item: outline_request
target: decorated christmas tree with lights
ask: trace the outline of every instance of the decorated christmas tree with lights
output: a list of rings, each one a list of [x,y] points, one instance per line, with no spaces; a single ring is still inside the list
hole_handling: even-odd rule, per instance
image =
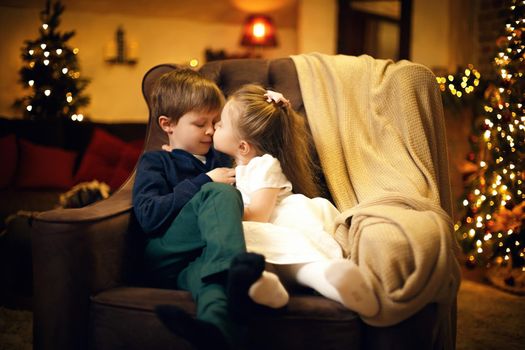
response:
[[[510,17],[506,23],[504,35],[497,40],[497,53],[494,59],[496,77],[486,89],[480,118],[476,118],[475,126],[476,132],[470,136],[472,151],[468,156],[473,171],[466,179],[466,191],[462,199],[465,210],[463,218],[454,226],[457,236],[466,258],[467,266],[481,266],[487,269],[487,275],[493,283],[505,289],[520,293],[525,292],[525,190],[524,186],[525,174],[523,167],[525,148],[525,44],[524,40],[525,22],[524,16],[525,2],[513,0],[510,9]]]
[[[48,0],[45,8],[40,15],[42,23],[39,30],[40,36],[35,40],[26,40],[21,54],[24,64],[20,71],[20,81],[29,92],[26,96],[16,100],[14,104],[15,108],[21,110],[25,118],[36,120],[51,120],[70,119],[79,121],[83,119],[82,108],[88,105],[90,98],[83,93],[89,82],[88,78],[80,78],[79,64],[77,58],[78,48],[71,48],[67,43],[75,34],[74,30],[62,33],[57,30],[60,23],[60,17],[64,10],[64,6],[58,1],[53,4]]]

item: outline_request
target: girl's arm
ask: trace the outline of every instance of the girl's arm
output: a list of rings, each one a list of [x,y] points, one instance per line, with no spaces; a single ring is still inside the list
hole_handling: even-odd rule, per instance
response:
[[[268,222],[275,207],[280,189],[278,188],[263,188],[258,190],[251,195],[251,201],[249,205],[244,208],[243,221],[249,221]]]

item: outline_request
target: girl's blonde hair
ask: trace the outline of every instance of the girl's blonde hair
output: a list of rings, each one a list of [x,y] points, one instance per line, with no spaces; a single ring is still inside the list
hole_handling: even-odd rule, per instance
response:
[[[270,154],[279,160],[284,173],[293,186],[294,192],[303,194],[309,197],[315,197],[320,193],[315,180],[315,165],[312,159],[310,138],[304,118],[294,111],[288,103],[278,102],[268,102],[265,95],[268,91],[258,85],[250,84],[244,86],[235,92],[231,97],[238,110],[237,125],[240,137],[254,146],[258,155]]]

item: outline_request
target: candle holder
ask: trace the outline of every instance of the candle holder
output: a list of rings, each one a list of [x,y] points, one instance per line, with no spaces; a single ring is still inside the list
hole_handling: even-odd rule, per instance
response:
[[[115,41],[107,44],[106,47],[105,61],[110,64],[130,65],[134,65],[138,62],[137,55],[138,44],[135,42],[127,43],[125,37],[125,32],[121,25],[117,29],[115,36]]]

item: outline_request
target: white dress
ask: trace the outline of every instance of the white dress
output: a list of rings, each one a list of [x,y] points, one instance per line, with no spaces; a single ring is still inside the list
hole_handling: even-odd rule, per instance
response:
[[[248,164],[236,167],[236,185],[242,195],[245,206],[249,206],[251,200],[250,196],[256,191],[263,188],[281,188],[275,208],[268,223],[248,221],[243,222],[244,233],[248,251],[256,252],[265,255],[267,262],[275,264],[288,264],[301,263],[338,258],[343,258],[341,248],[332,236],[334,229],[335,218],[339,213],[332,203],[323,198],[309,198],[303,195],[292,193],[292,186],[282,171],[279,161],[270,155],[266,154],[262,156],[253,158]]]

